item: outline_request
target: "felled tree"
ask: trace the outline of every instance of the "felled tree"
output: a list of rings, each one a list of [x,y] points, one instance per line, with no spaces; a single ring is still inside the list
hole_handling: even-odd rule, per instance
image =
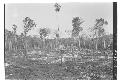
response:
[[[27,44],[26,37],[28,32],[34,27],[36,27],[36,25],[34,21],[35,20],[30,19],[32,18],[27,17],[23,20],[24,28],[24,41],[25,45],[24,46],[25,50],[24,54],[26,58],[27,56]]]

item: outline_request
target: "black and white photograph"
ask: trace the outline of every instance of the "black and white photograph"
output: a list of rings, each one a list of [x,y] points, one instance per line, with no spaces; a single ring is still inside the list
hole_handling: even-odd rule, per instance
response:
[[[5,3],[4,6],[4,62],[5,76],[5,80],[117,80],[117,2],[70,2],[62,3],[56,2],[58,3]]]

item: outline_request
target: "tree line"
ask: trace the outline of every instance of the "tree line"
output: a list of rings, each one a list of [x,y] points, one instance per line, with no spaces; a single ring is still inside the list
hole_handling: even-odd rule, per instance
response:
[[[23,32],[19,35],[17,34],[17,30],[18,26],[14,24],[13,25],[12,27],[13,31],[11,31],[5,30],[5,50],[15,50],[22,49],[24,53],[23,53],[26,58],[27,54],[27,53],[29,49],[33,49],[50,50],[50,51],[59,48],[60,45],[64,45],[62,46],[66,48],[69,46],[69,47],[74,46],[78,48],[79,50],[82,49],[86,49],[101,50],[112,49],[113,45],[113,41],[112,34],[108,35],[107,35],[105,31],[105,27],[104,26],[108,25],[108,21],[102,18],[99,18],[95,20],[95,23],[93,27],[92,28],[91,26],[89,31],[93,34],[89,35],[89,36],[83,33],[80,36],[80,32],[84,31],[84,27],[81,27],[81,26],[85,21],[80,17],[73,17],[72,22],[72,30],[70,31],[71,35],[71,37],[67,38],[60,38],[59,29],[59,23],[57,27],[58,29],[58,30],[54,32],[55,36],[55,39],[47,39],[47,35],[48,37],[51,31],[49,28],[43,27],[39,29],[39,36],[41,37],[32,37],[27,35],[29,31],[33,28],[37,27],[37,25],[34,20],[29,17],[25,17],[23,21]],[[56,13],[58,14],[61,8],[61,6],[57,3],[54,5]],[[67,33],[66,30],[65,32]],[[58,18],[58,15],[57,16]]]
[[[16,34],[18,26],[14,24],[13,27],[12,25],[13,31],[5,30],[5,48],[10,49],[8,48],[13,49],[11,48],[15,49],[19,48],[20,45],[22,44],[22,48],[21,46],[20,49],[25,49],[25,55],[27,51],[27,47],[35,49],[35,47],[38,48],[44,49],[44,48],[48,49],[49,48],[55,48],[59,46],[61,44],[65,46],[65,47],[73,45],[79,48],[95,49],[98,50],[103,49],[107,49],[107,47],[111,46],[113,42],[112,39],[112,34],[108,35],[105,34],[105,30],[103,26],[105,24],[107,24],[108,23],[101,18],[96,20],[98,22],[95,25],[90,31],[93,31],[94,34],[87,38],[85,38],[81,35],[79,35],[80,31],[85,30],[79,25],[83,23],[83,21],[81,21],[79,17],[77,17],[73,18],[72,23],[73,28],[71,32],[72,33],[70,38],[60,38],[58,32],[55,33],[56,38],[54,39],[49,39],[45,38],[49,35],[50,31],[50,29],[46,28],[40,28],[39,33],[40,37],[33,37],[29,35],[28,37],[27,34],[33,27],[36,27],[34,20],[33,20],[28,17],[27,17],[23,20],[24,26],[24,32],[19,35]],[[15,46],[16,46],[18,47],[14,47]]]

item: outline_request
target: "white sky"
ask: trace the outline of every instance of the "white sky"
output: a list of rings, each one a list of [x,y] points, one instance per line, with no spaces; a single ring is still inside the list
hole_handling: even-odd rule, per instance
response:
[[[29,35],[38,35],[39,28],[41,28],[46,27],[51,29],[53,34],[53,31],[57,29],[57,26],[59,23],[60,27],[60,33],[61,37],[68,37],[68,36],[65,32],[65,30],[72,30],[72,19],[77,16],[83,18],[84,21],[86,21],[82,24],[83,30],[81,33],[90,33],[86,30],[90,27],[93,27],[95,23],[95,19],[99,18],[103,18],[108,21],[108,25],[106,26],[105,27],[107,33],[113,33],[113,7],[112,3],[60,3],[61,7],[62,5],[60,12],[57,14],[54,9],[54,3],[44,3],[39,4],[6,4],[5,11],[5,28],[11,30],[12,30],[12,25],[15,24],[18,26],[17,32],[19,35],[22,31],[23,33],[23,24],[22,20],[26,17],[29,17],[35,21],[37,25],[37,27],[36,27],[29,32]]]

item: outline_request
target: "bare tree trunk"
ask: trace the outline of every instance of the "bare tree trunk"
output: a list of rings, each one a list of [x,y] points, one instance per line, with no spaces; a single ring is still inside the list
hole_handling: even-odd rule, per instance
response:
[[[62,62],[64,51],[63,49],[60,50],[61,62],[61,67],[63,62],[63,60]]]
[[[63,58],[61,53],[61,67],[62,65],[62,58]]]
[[[106,47],[106,43],[104,39],[104,50]]]
[[[92,52],[94,56],[94,39],[92,39]]]
[[[96,45],[96,50],[98,50],[98,40],[97,38]]]
[[[86,41],[84,39],[84,47],[86,50]]]
[[[43,45],[42,43],[43,47],[44,48],[42,48],[44,52],[45,50],[45,41],[43,37],[42,41]]]
[[[46,52],[46,41],[44,37],[44,49]]]
[[[85,41],[83,39],[83,45],[85,48]]]
[[[73,62],[76,62],[75,58],[75,54],[73,54],[74,56]]]
[[[10,52],[10,40],[8,43],[9,48],[8,46]]]
[[[81,49],[81,45],[80,38],[79,39],[79,49]]]
[[[24,56],[26,60],[27,58],[27,44],[26,39],[26,35],[25,33],[24,40]]]
[[[90,44],[92,42],[89,42],[89,45],[88,49],[91,49],[91,45]]]

